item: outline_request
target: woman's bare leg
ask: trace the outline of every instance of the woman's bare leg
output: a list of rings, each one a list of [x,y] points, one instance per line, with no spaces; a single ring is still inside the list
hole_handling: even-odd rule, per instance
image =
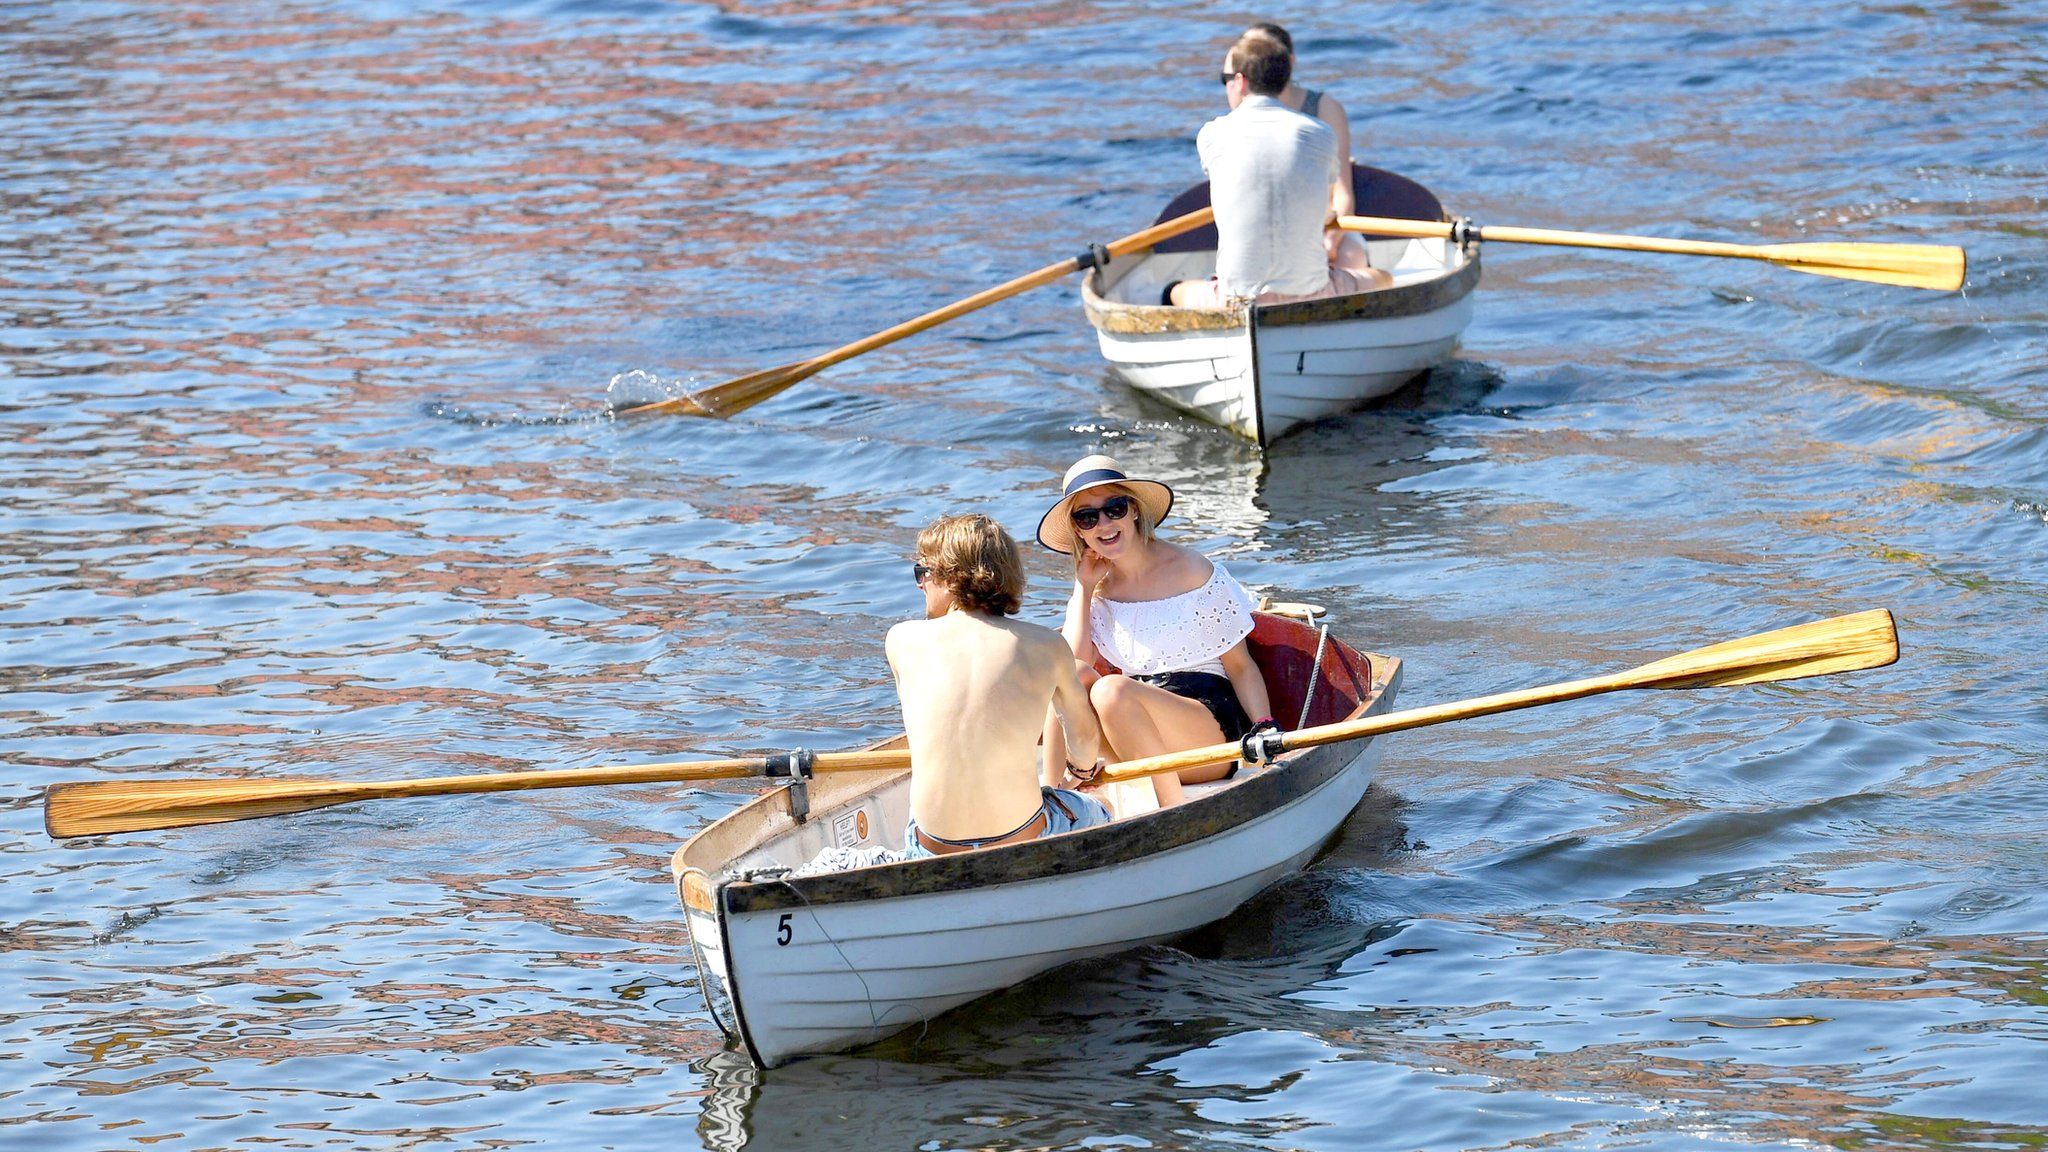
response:
[[[1201,703],[1119,675],[1102,677],[1091,689],[1091,701],[1095,705],[1106,736],[1118,751],[1119,759],[1139,759],[1223,742],[1224,737],[1213,716]],[[1229,770],[1229,763],[1173,773],[1162,773],[1152,777],[1162,807],[1170,807],[1183,801],[1182,783],[1203,783],[1223,777]]]

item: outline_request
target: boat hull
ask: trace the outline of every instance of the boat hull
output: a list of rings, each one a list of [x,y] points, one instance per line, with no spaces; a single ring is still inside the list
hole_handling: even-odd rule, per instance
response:
[[[1264,445],[1303,424],[1346,412],[1388,395],[1451,358],[1473,313],[1469,294],[1437,310],[1412,316],[1327,321],[1310,325],[1240,327],[1228,333],[1098,334],[1102,352],[1126,382],[1163,402]]]
[[[747,957],[742,978],[727,987],[744,1023],[744,1041],[758,1064],[771,1068],[799,1056],[859,1047],[1070,962],[1172,938],[1222,918],[1261,890],[1305,865],[1363,798],[1381,747],[1373,740],[1318,789],[1229,833],[1127,865],[993,886],[976,892],[916,896],[852,905],[730,914],[724,934],[734,954]],[[692,930],[716,930],[709,917],[693,917]]]

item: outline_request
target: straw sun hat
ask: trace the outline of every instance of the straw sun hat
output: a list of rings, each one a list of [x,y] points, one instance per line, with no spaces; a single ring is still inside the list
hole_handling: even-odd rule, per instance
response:
[[[1069,512],[1076,499],[1090,490],[1110,486],[1120,487],[1133,495],[1147,524],[1155,526],[1168,514],[1174,499],[1172,490],[1163,482],[1129,478],[1114,458],[1104,455],[1090,455],[1079,460],[1068,469],[1062,482],[1062,495],[1043,516],[1037,531],[1037,540],[1048,549],[1070,555],[1074,546],[1075,535]]]

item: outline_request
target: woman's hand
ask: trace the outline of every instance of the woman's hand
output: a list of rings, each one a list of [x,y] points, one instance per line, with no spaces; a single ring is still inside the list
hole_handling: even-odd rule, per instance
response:
[[[1065,773],[1070,787],[1079,789],[1090,786],[1097,780],[1106,766],[1106,760],[1099,756],[1093,764],[1085,768],[1081,768],[1069,763],[1065,765]]]
[[[1091,596],[1097,591],[1100,584],[1111,573],[1111,565],[1107,560],[1087,547],[1086,543],[1077,539],[1078,557],[1076,568],[1077,582]]]

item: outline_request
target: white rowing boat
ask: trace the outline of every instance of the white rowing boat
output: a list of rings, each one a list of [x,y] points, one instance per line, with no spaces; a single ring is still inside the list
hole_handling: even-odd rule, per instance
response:
[[[1146,393],[1263,445],[1303,423],[1348,410],[1392,392],[1449,358],[1471,317],[1471,294],[1481,276],[1477,247],[1462,248],[1441,239],[1366,237],[1371,263],[1394,276],[1391,289],[1296,303],[1224,310],[1186,309],[1160,305],[1161,293],[1172,281],[1207,278],[1215,269],[1216,230],[1210,225],[1161,243],[1148,252],[1117,257],[1089,274],[1082,287],[1084,308],[1105,356],[1125,380]],[[1447,219],[1440,202],[1422,186],[1394,173],[1353,165],[1358,215],[1435,221]],[[1208,204],[1207,183],[1186,191],[1163,211],[1163,221]]]
[[[759,797],[698,833],[675,854],[672,866],[713,1017],[759,1067],[774,1067],[796,1057],[862,1046],[1068,962],[1171,938],[1222,918],[1271,883],[1301,868],[1336,831],[1365,793],[1383,742],[1376,738],[1293,751],[1231,780],[1189,787],[1189,802],[1093,828],[1021,844],[799,877],[791,872],[830,848],[900,848],[910,799],[907,770],[827,774]],[[1251,640],[1277,714],[1315,726],[1390,709],[1401,669],[1398,659],[1366,655],[1300,622],[1261,613]]]

